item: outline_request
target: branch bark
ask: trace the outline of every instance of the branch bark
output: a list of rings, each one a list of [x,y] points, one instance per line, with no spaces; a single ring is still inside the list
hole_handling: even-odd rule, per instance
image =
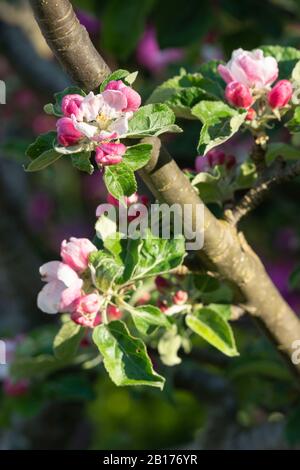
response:
[[[280,295],[267,274],[261,262],[235,228],[225,221],[219,220],[204,205],[204,246],[198,253],[200,260],[210,267],[214,267],[222,276],[235,284],[240,290],[245,298],[246,307],[248,312],[260,318],[274,337],[280,351],[285,352],[291,364],[292,344],[295,340],[300,339],[300,321]],[[109,72],[108,68],[95,50],[85,30],[74,17],[74,13],[68,0],[31,0],[35,14],[49,45],[62,64],[76,82],[87,90],[95,89]],[[196,215],[202,202],[188,180],[168,153],[162,146],[158,138],[146,139],[153,145],[152,158],[148,164],[140,173],[142,178],[156,197],[170,205],[177,203],[181,205],[190,204],[192,208],[191,216],[194,228],[196,225]],[[300,374],[300,364],[295,366]]]

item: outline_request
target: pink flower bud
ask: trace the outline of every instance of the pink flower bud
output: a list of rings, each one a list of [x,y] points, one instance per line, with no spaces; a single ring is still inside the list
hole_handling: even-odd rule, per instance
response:
[[[81,114],[80,106],[84,98],[84,97],[78,94],[68,94],[70,95],[65,95],[62,100],[62,104],[61,106],[63,114],[67,117],[71,117],[73,113],[77,119]]]
[[[293,90],[292,83],[287,80],[281,80],[276,83],[276,84],[268,94],[268,102],[271,108],[280,108],[286,106],[290,100],[292,96]]]
[[[68,243],[65,239],[61,245],[61,255],[63,262],[77,272],[83,272],[88,266],[88,260],[90,253],[98,250],[88,239],[71,237]]]
[[[63,117],[58,120],[56,124],[57,130],[57,134],[58,140],[60,144],[66,147],[74,145],[79,141],[82,136],[82,135],[74,126],[71,118],[65,117]]]
[[[93,328],[101,323],[101,317],[99,311],[101,304],[100,299],[98,294],[92,293],[83,296],[77,299],[74,303],[73,312],[72,310],[71,318],[74,322],[82,326]]]
[[[226,87],[225,92],[225,96],[228,102],[233,105],[239,107],[243,108],[247,108],[252,104],[253,100],[250,90],[247,86],[241,83],[237,82],[230,82]]]
[[[105,89],[106,90],[114,90],[122,92],[125,97],[126,97],[127,101],[127,106],[121,110],[124,112],[131,112],[129,111],[135,112],[140,107],[141,103],[141,96],[134,90],[130,87],[125,85],[123,81],[122,80],[118,80],[116,81],[112,81],[108,83]]]
[[[122,313],[119,308],[113,305],[109,305],[107,308],[107,313],[110,320],[117,320],[121,318],[122,317]]]
[[[251,121],[255,119],[256,117],[256,113],[255,109],[251,108],[249,108],[247,112],[246,119],[246,120]]]
[[[148,303],[149,303],[149,302],[151,298],[151,296],[149,292],[144,292],[146,293],[143,293],[141,297],[137,300],[135,305],[139,306],[144,305]]]
[[[122,157],[126,151],[126,146],[121,143],[117,143],[111,142],[109,143],[104,143],[100,144],[96,149],[96,155],[95,159],[97,164],[105,166],[117,164],[122,161]]]
[[[137,193],[136,192],[131,195],[132,196],[126,197],[124,197],[124,201],[127,207],[128,206],[129,206],[138,202],[139,201],[139,197]],[[108,194],[107,197],[107,203],[114,205],[115,207],[119,207],[119,201],[110,194]],[[97,213],[96,214],[97,216]]]
[[[173,302],[177,305],[182,305],[186,303],[188,299],[188,295],[186,291],[180,290],[178,291],[177,291],[173,297]]]

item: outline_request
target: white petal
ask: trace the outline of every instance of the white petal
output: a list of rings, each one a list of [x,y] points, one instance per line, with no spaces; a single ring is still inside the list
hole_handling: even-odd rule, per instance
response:
[[[61,295],[65,288],[64,282],[57,281],[53,281],[46,284],[40,292],[37,299],[37,304],[39,309],[46,313],[53,314],[57,313],[59,310]]]
[[[60,263],[60,266],[58,267],[57,274],[57,279],[62,282],[63,282],[65,286],[69,287],[73,284],[77,282],[79,278],[77,274],[71,267],[64,263]]]
[[[125,115],[115,120],[109,127],[109,131],[114,132],[115,132],[119,135],[117,136],[120,137],[127,134],[128,130],[128,115]]]
[[[97,133],[98,129],[98,127],[84,122],[76,122],[78,121],[74,122],[74,127],[80,132],[90,139]]]
[[[42,278],[45,282],[49,282],[57,280],[57,274],[59,267],[62,263],[59,261],[52,261],[46,263],[39,268],[39,271]]]
[[[103,105],[103,98],[100,94],[98,95],[94,95],[94,93],[90,92],[84,99],[82,102],[80,106],[80,110],[82,111],[82,118],[89,122],[96,120],[97,117]]]

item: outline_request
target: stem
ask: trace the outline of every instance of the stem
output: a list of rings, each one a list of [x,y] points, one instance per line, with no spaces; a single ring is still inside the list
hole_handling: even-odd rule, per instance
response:
[[[216,219],[212,213],[204,205],[204,229],[205,239],[203,249],[198,253],[199,259],[209,268],[213,267],[225,278],[231,281],[239,288],[245,299],[245,304],[248,312],[261,319],[276,341],[278,349],[286,353],[291,364],[291,355],[294,351],[292,347],[292,342],[300,338],[300,321],[281,296],[267,274],[261,262],[248,245],[239,235],[236,229],[225,221]],[[108,68],[95,50],[84,28],[75,20],[74,13],[68,0],[61,0],[58,5],[58,0],[31,0],[36,16],[50,46],[65,68],[76,81],[87,90],[96,88],[109,72]],[[181,205],[190,204],[192,208],[192,215],[191,220],[183,222],[192,223],[196,228],[196,215],[199,205],[203,203],[183,173],[161,144],[158,138],[144,139],[153,145],[151,159],[144,169],[140,171],[140,175],[153,193],[158,199],[171,205],[177,203]],[[300,374],[300,364],[295,366]]]

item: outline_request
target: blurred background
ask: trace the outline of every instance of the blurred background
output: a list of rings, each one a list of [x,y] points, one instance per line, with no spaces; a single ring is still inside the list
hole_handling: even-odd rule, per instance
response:
[[[168,385],[163,392],[141,389],[115,388],[101,368],[81,371],[71,368],[34,383],[23,383],[16,387],[0,386],[0,449],[153,449],[158,448],[231,449],[267,449],[300,448],[300,396],[294,382],[266,339],[246,317],[233,326],[241,356],[230,360],[201,342],[176,366],[165,370]],[[58,258],[61,240],[70,236],[93,236],[96,205],[106,200],[106,192],[99,171],[90,176],[77,171],[63,159],[53,166],[37,174],[25,174],[23,166],[26,162],[25,149],[39,134],[55,128],[55,120],[43,113],[43,105],[51,101],[53,93],[71,85],[70,80],[58,65],[40,33],[26,0],[1,1],[0,6],[0,79],[6,83],[6,104],[0,104],[0,338],[17,342],[27,337],[27,346],[48,352],[59,319],[39,312],[36,306],[36,295],[41,286],[38,269],[43,262]],[[300,3],[296,0],[210,0],[180,2],[176,0],[77,0],[72,2],[80,21],[87,29],[93,41],[112,69],[140,70],[135,86],[145,100],[161,81],[179,73],[181,67],[195,72],[200,64],[211,59],[229,59],[232,50],[238,48],[252,49],[262,44],[278,44],[300,48]],[[290,286],[289,277],[300,261],[300,230],[299,205],[300,179],[272,190],[264,202],[242,225],[248,239],[263,260],[270,275],[283,295],[296,312],[300,313],[300,291]],[[180,122],[186,133],[168,139],[167,144],[173,156],[182,168],[194,168],[199,130],[199,122]],[[241,161],[246,158],[251,142],[244,136],[229,142],[224,149]],[[274,129],[272,139],[283,140],[290,138]],[[140,181],[140,193],[147,192]]]

